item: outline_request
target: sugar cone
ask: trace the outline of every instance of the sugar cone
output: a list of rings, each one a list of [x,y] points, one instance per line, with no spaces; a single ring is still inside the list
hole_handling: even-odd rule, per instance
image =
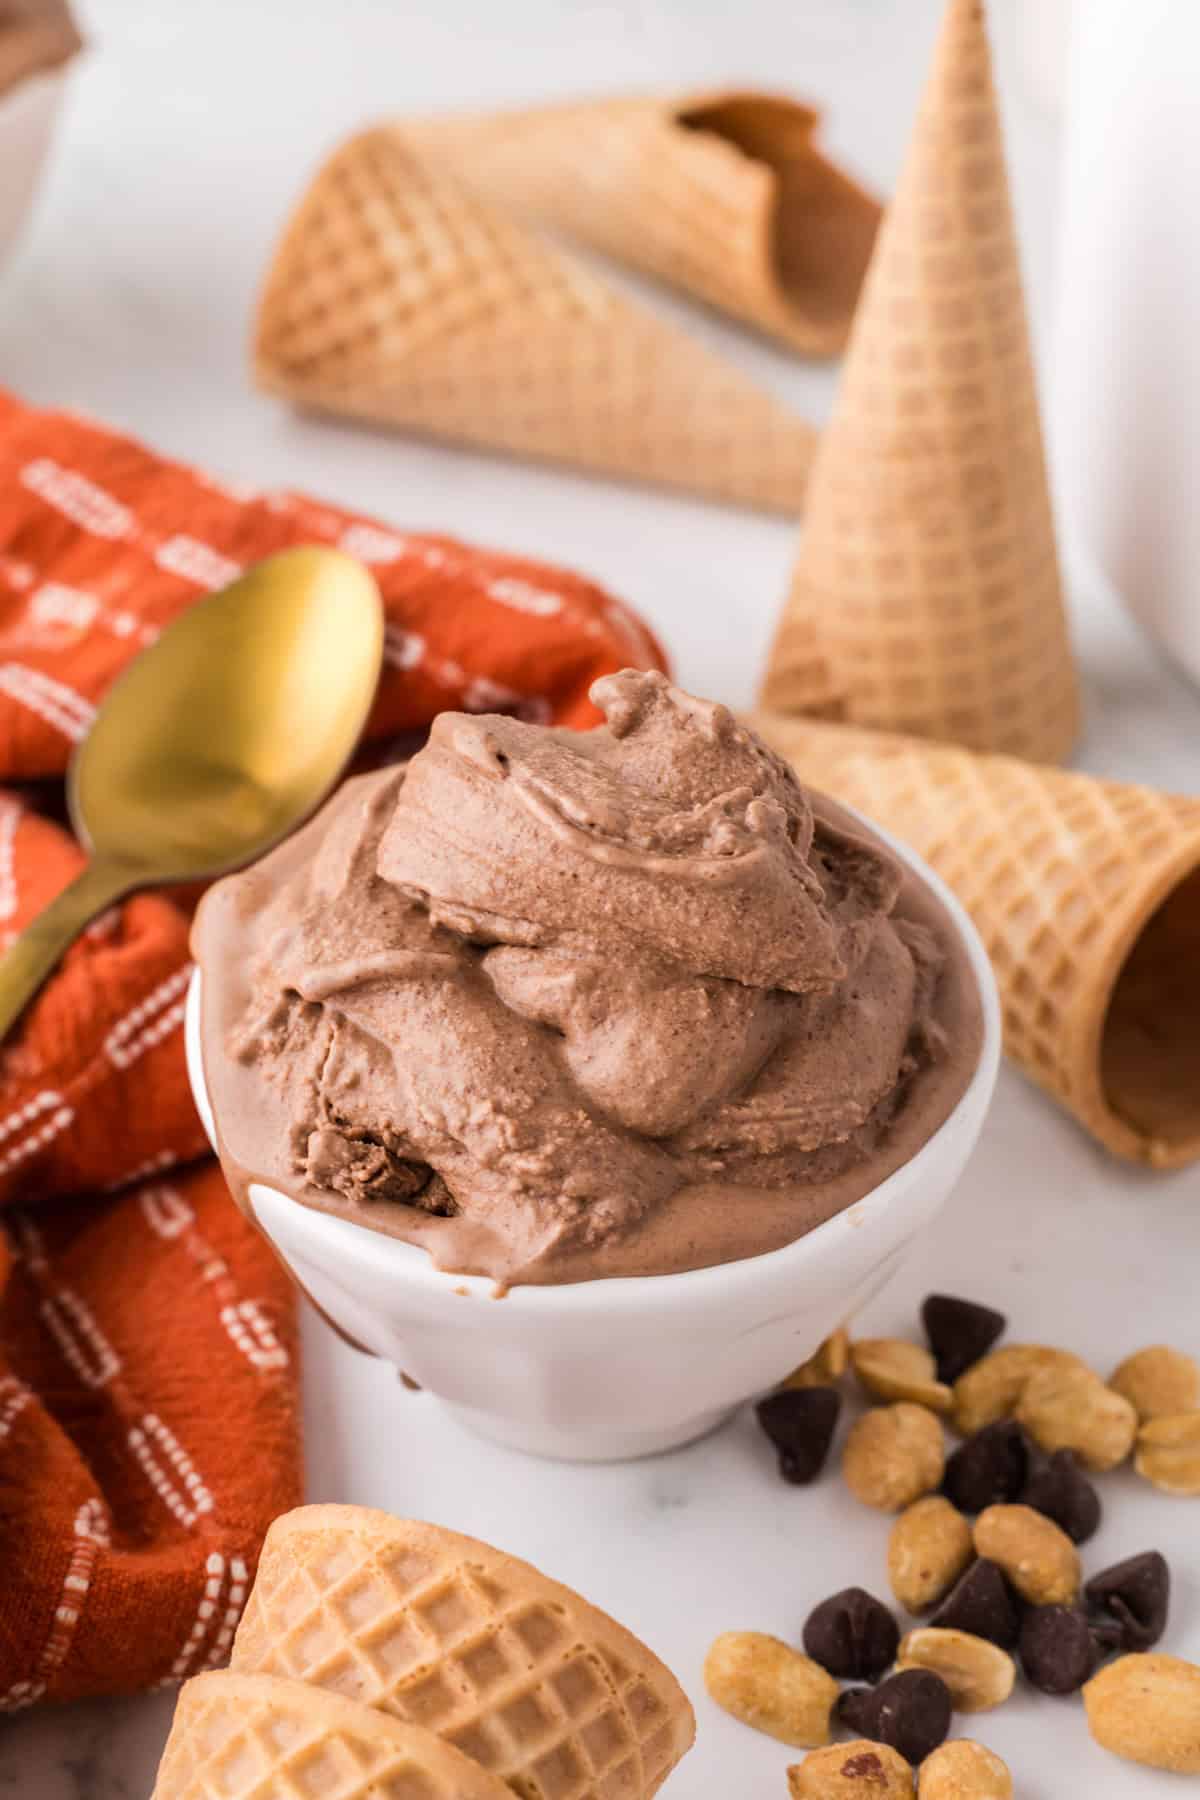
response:
[[[320,170],[290,223],[270,269],[258,316],[255,358],[259,383],[298,403],[455,440],[685,489],[750,506],[799,514],[815,442],[814,430],[702,345],[613,292],[420,161],[393,129],[375,129],[345,144]]]
[[[198,1676],[182,1687],[152,1800],[387,1800],[390,1796],[427,1800],[512,1800],[511,1789],[427,1730],[388,1717],[354,1702],[289,1681],[219,1671]]]
[[[1200,800],[918,740],[760,712],[751,722],[773,746],[792,761],[804,781],[853,805],[915,847],[953,888],[972,916],[989,951],[1001,993],[1008,1053],[1114,1153],[1161,1168],[1180,1166],[1200,1156]]]
[[[314,1505],[286,1515],[271,1527],[233,1653],[233,1668],[303,1679],[432,1729],[529,1800],[648,1800],[687,1749],[695,1733],[692,1708],[670,1672],[635,1637],[575,1594],[527,1565],[468,1537],[361,1508]]]
[[[845,344],[879,221],[880,205],[816,148],[817,112],[791,98],[764,92],[722,91],[618,98],[495,113],[455,114],[404,122],[410,141],[482,196],[672,284],[812,356],[833,355]]]
[[[1066,623],[1002,138],[980,0],[951,0],[899,186],[879,234],[835,404],[812,478],[797,565],[763,689],[763,705],[782,711],[806,711],[1052,762],[1064,757],[1078,732],[1077,686]]]

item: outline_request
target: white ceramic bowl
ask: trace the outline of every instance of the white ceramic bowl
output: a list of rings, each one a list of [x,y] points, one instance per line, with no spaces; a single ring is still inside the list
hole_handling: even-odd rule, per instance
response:
[[[271,1187],[253,1183],[249,1196],[258,1222],[302,1287],[351,1339],[393,1363],[450,1406],[466,1426],[507,1445],[547,1457],[597,1461],[640,1456],[676,1447],[707,1432],[744,1401],[770,1388],[881,1288],[947,1200],[978,1138],[996,1081],[1001,1037],[999,1006],[987,954],[957,901],[911,852],[886,839],[938,892],[965,941],[982,999],[985,1036],[977,1070],[953,1113],[914,1157],[858,1202],[782,1250],[681,1274],[514,1288],[498,1299],[489,1279],[438,1271],[422,1249],[305,1207]],[[188,994],[187,1053],[194,1094],[210,1138],[213,1124],[199,1052],[199,975]]]

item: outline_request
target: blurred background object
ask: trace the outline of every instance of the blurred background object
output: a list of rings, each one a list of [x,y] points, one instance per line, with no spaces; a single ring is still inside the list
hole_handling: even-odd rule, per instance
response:
[[[1200,141],[1195,104],[1200,78],[1200,9],[1171,0],[1091,0],[1076,9],[1067,106],[1058,334],[1054,362],[1060,482],[1065,522],[1077,550],[1194,680],[1200,680],[1200,433],[1200,243],[1194,226],[1200,204]]]
[[[1063,105],[1066,70],[1075,0],[1019,0],[1020,12],[1021,51],[1026,85],[1031,97],[1050,114],[1056,114]]]
[[[795,525],[726,510],[494,458],[291,414],[250,391],[247,331],[281,224],[317,165],[346,137],[379,119],[651,91],[702,91],[730,84],[785,92],[822,109],[821,152],[882,199],[892,190],[942,8],[939,0],[745,0],[736,10],[713,0],[523,0],[505,9],[459,0],[418,8],[340,0],[333,25],[327,0],[209,0],[203,7],[151,0],[77,0],[90,50],[70,84],[60,134],[35,215],[0,292],[0,378],[36,404],[76,406],[234,481],[305,487],[379,516],[470,536],[589,570],[672,635],[676,671],[686,688],[751,703],[795,558]],[[1048,315],[1055,194],[1053,128],[1029,99],[1021,74],[1017,10],[1005,0],[990,15],[1034,338]],[[801,417],[821,421],[828,409],[838,367],[805,360],[612,263],[602,276],[707,344]]]
[[[264,282],[252,340],[257,384],[308,410],[664,486],[797,517],[801,509],[816,439],[813,429],[703,344],[620,294],[447,174],[436,160],[414,153],[402,126],[356,133],[320,168],[289,221]]]
[[[465,114],[454,111],[402,122],[406,135],[421,152],[494,201],[708,302],[810,356],[834,355],[845,345],[879,222],[880,204],[823,154],[817,142],[820,114],[789,95],[761,90],[720,89],[708,92],[610,96],[581,103]]]
[[[81,40],[65,0],[0,0],[0,264],[15,240],[36,190],[52,139],[68,67],[81,48]]]

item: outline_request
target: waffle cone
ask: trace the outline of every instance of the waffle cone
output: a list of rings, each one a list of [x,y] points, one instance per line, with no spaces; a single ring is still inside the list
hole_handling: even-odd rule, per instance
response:
[[[822,154],[814,141],[820,115],[801,103],[769,92],[722,91],[609,99],[496,113],[455,114],[404,122],[405,133],[420,150],[486,198],[674,285],[809,355],[834,355],[845,343],[879,222],[879,204]]]
[[[991,957],[1002,999],[1007,1050],[1014,1060],[1114,1153],[1165,1169],[1200,1157],[1200,800],[944,745],[764,713],[751,721],[769,742],[792,761],[804,781],[851,804],[913,846],[951,886],[972,916]]]
[[[880,230],[836,399],[810,484],[804,530],[789,595],[763,689],[763,704],[1050,761],[1062,760],[1078,732],[1077,685],[1066,622],[1003,144],[980,0],[950,0],[897,192]]]
[[[389,1718],[357,1703],[285,1680],[222,1672],[199,1675],[182,1687],[152,1800],[379,1800],[410,1795],[421,1800],[512,1800],[506,1786],[427,1730]]]
[[[734,368],[672,326],[626,300],[420,161],[396,131],[380,127],[344,144],[318,173],[289,225],[269,271],[257,321],[255,360],[259,384],[303,405],[470,444],[694,491],[708,497],[795,515],[800,512],[817,434]]]
[[[255,1585],[234,1645],[233,1668],[305,1680],[434,1731],[528,1800],[648,1800],[690,1745],[695,1731],[691,1706],[671,1674],[638,1639],[572,1592],[517,1559],[438,1527],[348,1506],[312,1506],[278,1519],[267,1536]]]

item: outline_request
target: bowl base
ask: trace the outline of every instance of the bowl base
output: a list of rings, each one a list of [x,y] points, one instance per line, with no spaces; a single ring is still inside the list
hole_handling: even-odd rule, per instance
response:
[[[724,1407],[669,1426],[649,1427],[643,1429],[558,1426],[543,1422],[506,1419],[492,1413],[443,1401],[449,1414],[471,1433],[525,1454],[549,1460],[598,1463],[633,1460],[671,1451],[704,1437],[727,1421],[737,1409]]]

